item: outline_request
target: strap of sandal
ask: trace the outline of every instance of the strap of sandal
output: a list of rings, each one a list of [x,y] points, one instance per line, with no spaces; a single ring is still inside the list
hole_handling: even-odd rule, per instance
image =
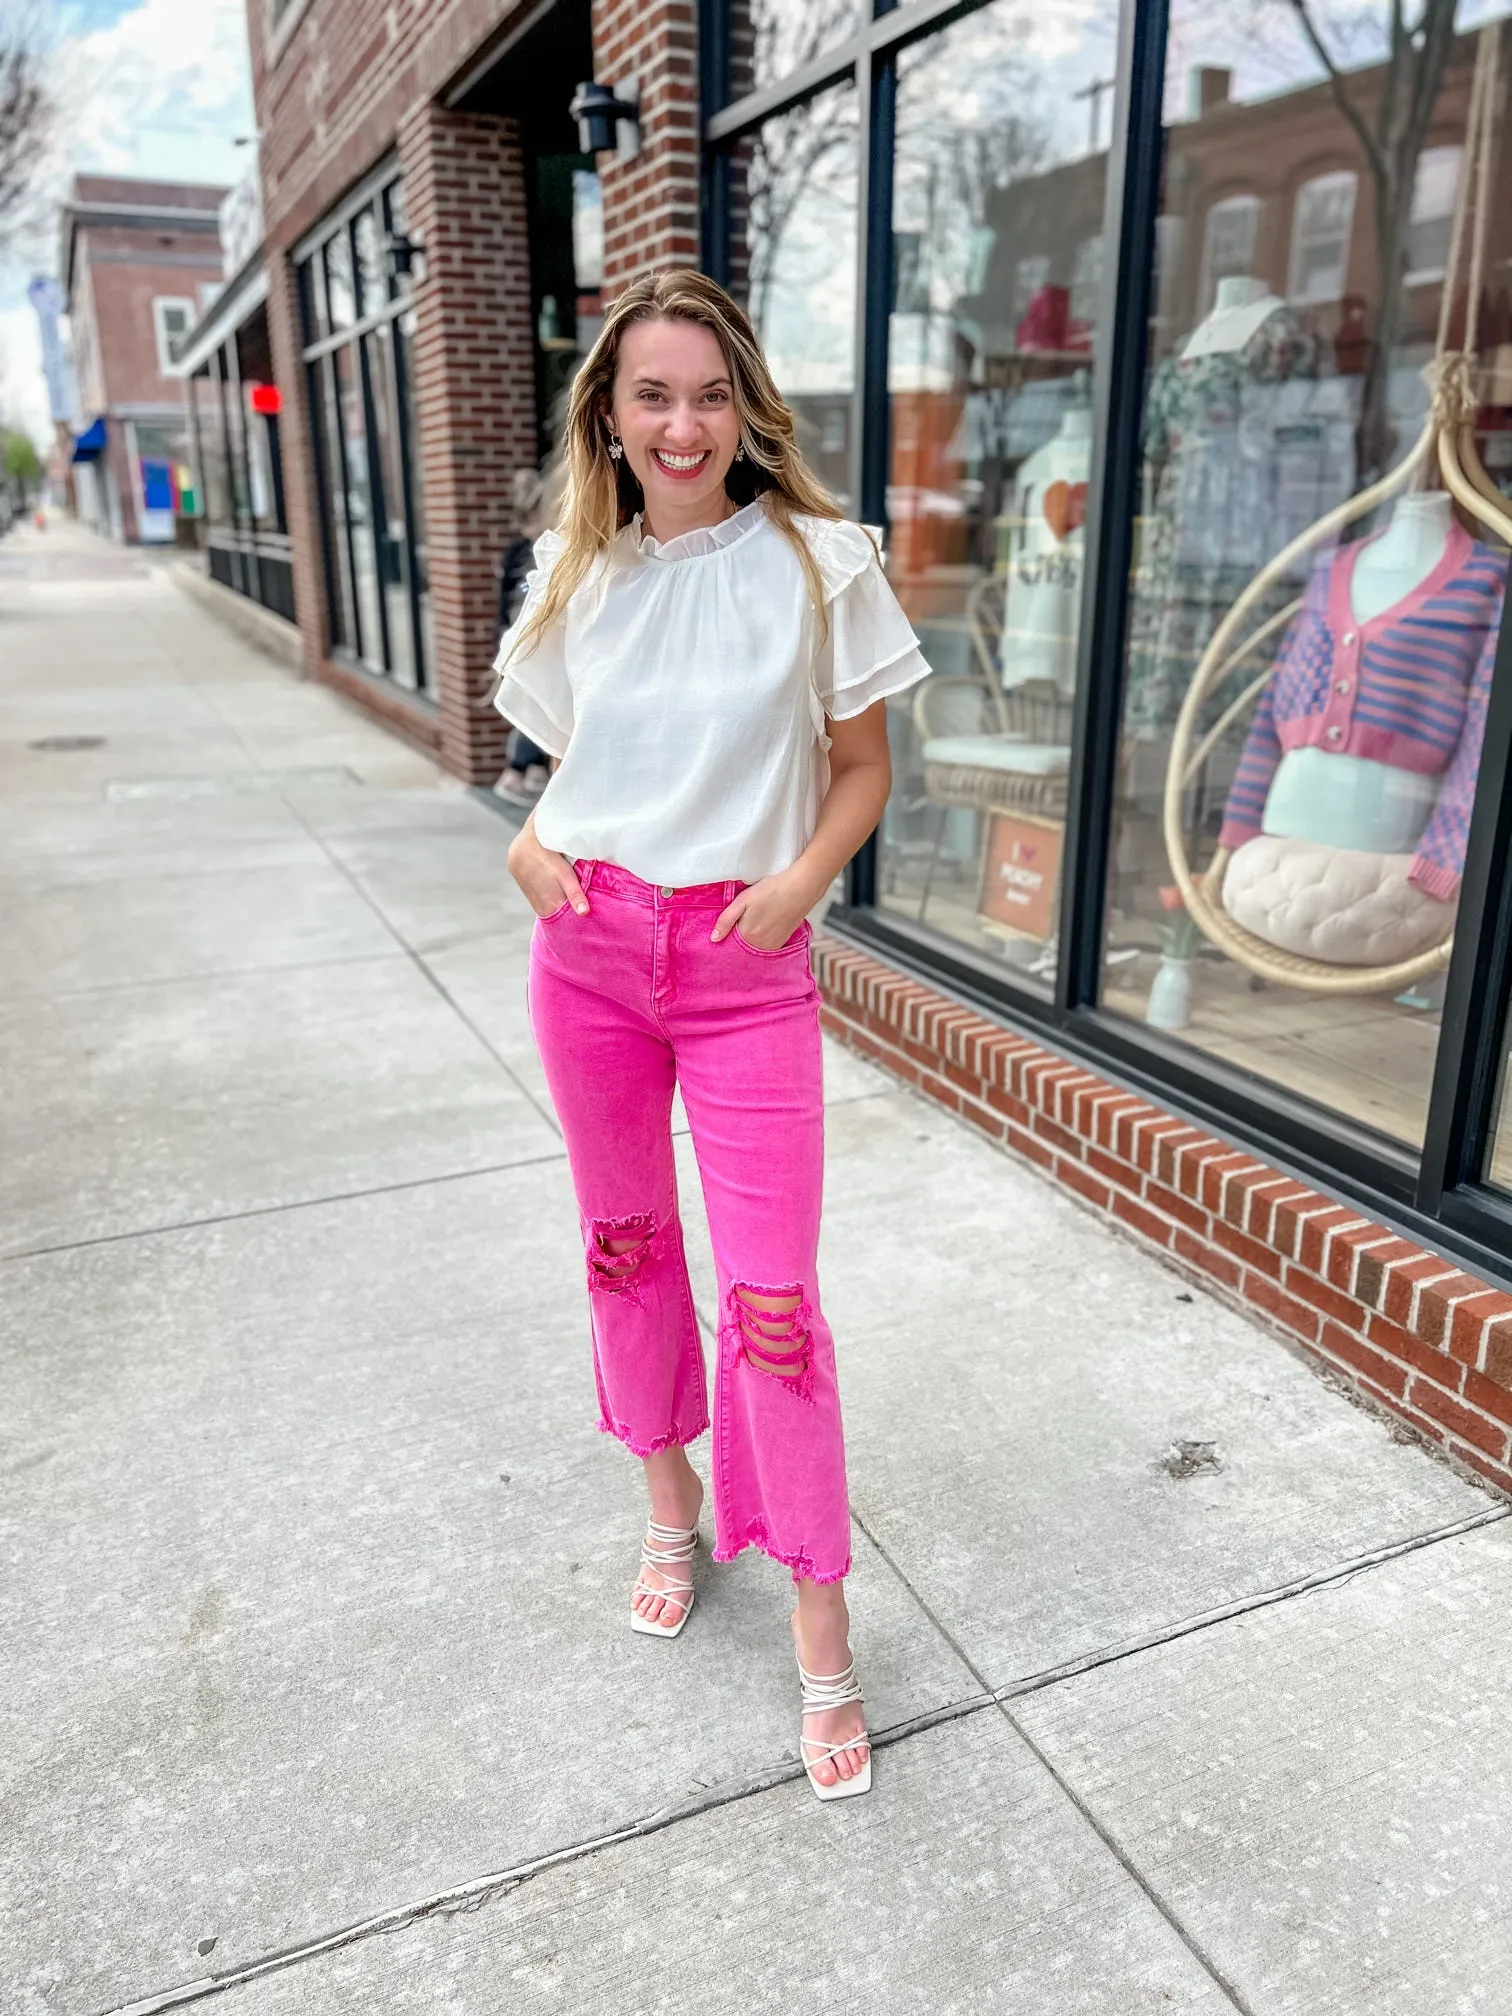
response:
[[[642,1548],[642,1560],[657,1564],[663,1562],[680,1563],[692,1559],[699,1545],[697,1528],[683,1529],[662,1525],[649,1520]],[[655,1551],[650,1545],[654,1540],[657,1544]]]
[[[817,1739],[801,1737],[800,1741],[805,1769],[811,1769],[821,1763],[829,1760],[846,1750],[862,1748],[869,1750],[871,1741],[865,1727],[855,1735],[835,1743],[822,1743]],[[809,1754],[815,1750],[819,1754]]]
[[[643,1570],[650,1566],[665,1576],[667,1566],[685,1563],[692,1559],[699,1545],[697,1528],[680,1529],[649,1521],[641,1552],[642,1572],[637,1574],[631,1594],[644,1593],[672,1604],[684,1613],[690,1608],[694,1585],[691,1580],[667,1579],[661,1588],[653,1588],[643,1578]]]
[[[803,1713],[818,1712],[838,1708],[863,1699],[863,1691],[855,1673],[854,1660],[841,1673],[830,1677],[812,1674],[798,1664],[800,1678]],[[843,1749],[859,1739],[853,1738],[835,1747]]]

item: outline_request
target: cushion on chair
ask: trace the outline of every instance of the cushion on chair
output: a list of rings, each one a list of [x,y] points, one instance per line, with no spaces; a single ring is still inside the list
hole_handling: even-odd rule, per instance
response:
[[[1388,966],[1441,945],[1453,930],[1457,905],[1428,896],[1407,880],[1414,856],[1330,847],[1295,838],[1261,835],[1238,846],[1228,864],[1221,892],[1222,907],[1245,930],[1284,951],[1339,966]]]
[[[1000,735],[969,735],[932,738],[923,743],[921,754],[925,764],[962,765],[1022,774],[1048,776],[1065,774],[1069,768],[1070,749],[1064,746],[1036,744]]]

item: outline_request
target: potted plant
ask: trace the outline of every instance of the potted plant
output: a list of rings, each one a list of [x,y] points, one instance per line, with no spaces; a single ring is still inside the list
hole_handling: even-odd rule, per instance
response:
[[[1161,906],[1168,918],[1161,928],[1161,963],[1152,982],[1145,1018],[1150,1026],[1165,1029],[1182,1029],[1189,1025],[1192,966],[1203,939],[1200,930],[1187,909],[1179,887],[1170,884],[1160,889]]]

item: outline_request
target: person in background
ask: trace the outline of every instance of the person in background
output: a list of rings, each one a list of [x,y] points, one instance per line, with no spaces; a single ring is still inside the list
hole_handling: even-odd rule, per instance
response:
[[[547,479],[532,469],[517,470],[511,484],[511,502],[517,530],[500,563],[498,619],[501,634],[512,628],[524,603],[527,577],[533,568],[533,544],[546,526]],[[509,739],[507,765],[493,787],[496,794],[507,802],[527,809],[535,803],[548,780],[550,755],[517,727]]]

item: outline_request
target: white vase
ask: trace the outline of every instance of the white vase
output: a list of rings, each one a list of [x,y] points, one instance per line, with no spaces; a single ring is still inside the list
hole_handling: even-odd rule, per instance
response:
[[[1164,955],[1151,986],[1145,1018],[1150,1027],[1172,1030],[1183,1029],[1189,1025],[1193,960]]]

